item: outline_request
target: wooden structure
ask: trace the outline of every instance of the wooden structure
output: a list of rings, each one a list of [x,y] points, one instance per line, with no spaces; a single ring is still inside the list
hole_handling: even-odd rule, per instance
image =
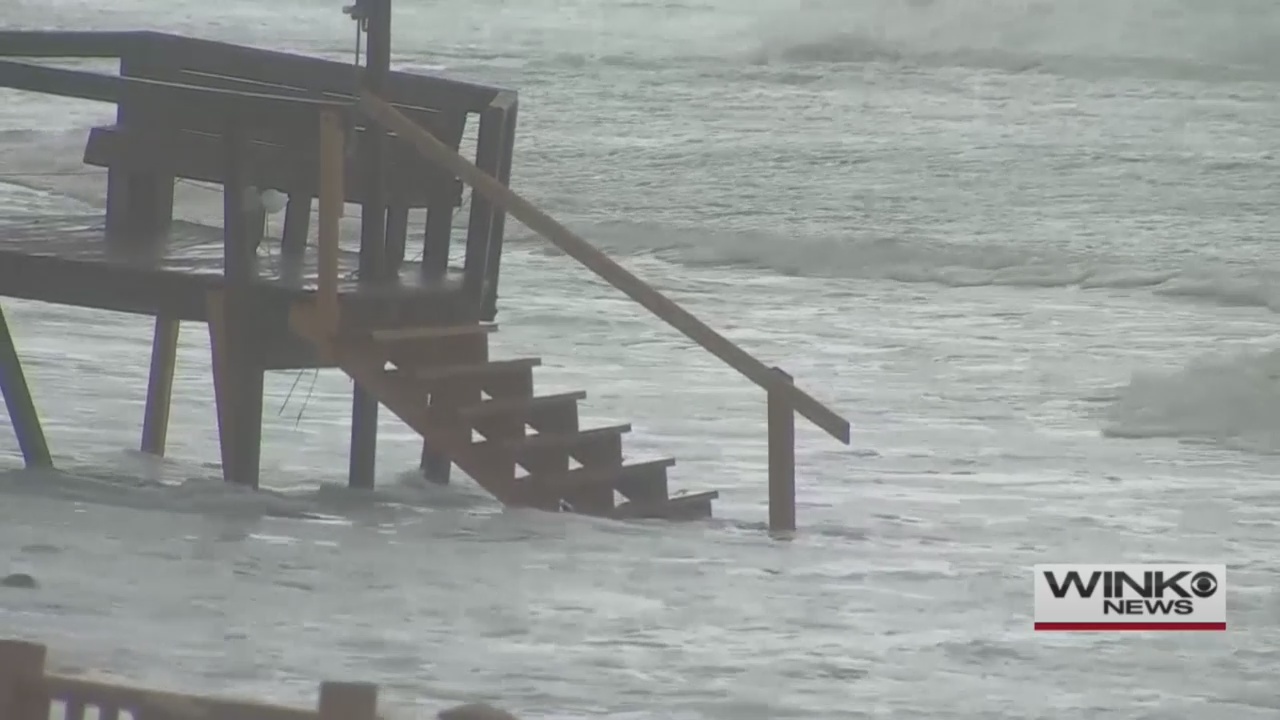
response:
[[[264,369],[338,366],[355,380],[350,484],[371,485],[379,402],[424,436],[424,469],[440,480],[454,463],[504,503],[617,517],[696,518],[709,516],[715,492],[671,496],[667,485],[670,460],[625,464],[621,441],[628,425],[583,430],[578,421],[579,393],[537,396],[531,378],[537,358],[497,360],[489,357],[505,214],[510,214],[767,391],[770,399],[770,517],[773,530],[794,530],[793,412],[798,412],[847,445],[849,423],[636,277],[508,188],[517,108],[514,92],[389,70],[390,0],[363,0],[352,9],[369,31],[366,67],[163,34],[0,32],[0,54],[47,57],[121,57],[119,77],[0,60],[0,86],[117,103],[117,124],[91,131],[85,161],[109,168],[106,222],[90,218],[0,219],[0,294],[147,314],[158,318],[142,448],[162,453],[178,319],[209,324],[224,474],[228,481],[257,486]],[[48,463],[48,452],[7,331],[0,333],[0,380],[28,464]],[[172,222],[172,188],[175,177],[220,183],[224,190],[224,228],[216,246],[207,230]],[[273,269],[256,257],[264,220],[249,188],[275,188],[289,195],[280,261]],[[473,190],[462,268],[448,264],[451,218],[464,184]],[[339,246],[338,222],[347,203],[362,204],[360,253],[350,260]],[[423,262],[405,262],[408,208],[426,208]],[[476,161],[457,153],[468,116],[479,116]],[[319,200],[315,259],[305,251],[312,200]]]
[[[46,647],[40,644],[14,640],[0,640],[0,718],[7,720],[81,720],[95,716],[100,720],[212,720],[231,718],[237,720],[377,720],[378,687],[374,684],[350,682],[321,682],[316,709],[307,709],[198,695],[150,690],[127,685],[46,673]]]

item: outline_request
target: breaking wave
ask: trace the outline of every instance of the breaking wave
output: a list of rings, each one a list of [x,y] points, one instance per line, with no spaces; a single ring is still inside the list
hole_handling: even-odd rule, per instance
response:
[[[1027,69],[1045,64],[1061,67],[1105,61],[1129,61],[1140,71],[1162,73],[1189,69],[1197,64],[1280,67],[1280,54],[1274,41],[1280,34],[1280,8],[1273,3],[1245,1],[1219,5],[1161,0],[1083,0],[1067,3],[1044,0],[910,0],[875,0],[857,3],[818,0],[806,4],[804,12],[771,13],[761,18],[761,42],[752,55],[757,62],[844,63],[879,61]]]
[[[1183,368],[1173,371],[1145,371],[1135,373],[1108,410],[1103,431],[1106,436],[1122,438],[1175,438],[1194,441],[1207,441],[1237,449],[1270,454],[1280,453],[1280,350],[1248,350],[1229,354],[1218,354],[1197,358]]]

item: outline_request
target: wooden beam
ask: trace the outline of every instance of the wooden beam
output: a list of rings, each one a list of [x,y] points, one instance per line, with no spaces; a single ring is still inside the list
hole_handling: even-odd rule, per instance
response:
[[[37,411],[24,375],[14,341],[2,308],[0,308],[0,391],[3,395],[11,422],[27,467],[49,467],[53,464]]]
[[[479,190],[497,205],[615,287],[765,390],[779,392],[802,415],[844,444],[850,444],[850,425],[846,420],[802,390],[781,380],[774,371],[633,274],[576,234],[420,128],[393,107],[374,95],[363,93],[360,99],[360,109],[413,144],[423,155],[449,169],[469,185]]]
[[[362,69],[349,63],[290,53],[164,33],[150,33],[163,54],[182,68],[229,77],[255,79],[281,86],[304,88],[316,93],[352,101],[360,88]],[[402,103],[453,111],[478,112],[489,105],[499,88],[421,73],[393,72],[387,78],[387,94],[396,105]]]
[[[0,86],[44,94],[113,103],[131,103],[150,110],[166,128],[196,130],[219,134],[229,120],[238,119],[245,127],[247,134],[256,139],[269,139],[283,143],[305,142],[307,134],[314,136],[316,115],[323,110],[343,111],[348,105],[342,102],[275,96],[263,93],[249,93],[179,84],[132,77],[126,77],[4,60],[0,60]]]
[[[160,456],[165,453],[180,324],[178,320],[168,317],[156,316],[150,370],[140,451]]]
[[[149,33],[134,31],[86,31],[10,30],[0,32],[0,56],[15,57],[76,58],[117,58],[136,48],[146,45],[150,40]]]
[[[83,157],[87,165],[137,171],[161,172],[192,180],[221,183],[225,176],[223,142],[217,135],[188,131],[159,134],[142,129],[132,131],[119,125],[91,128]],[[424,160],[409,147],[405,152],[391,152],[384,168],[388,204],[409,207],[426,207],[441,203],[457,207],[462,200],[462,184],[451,175]],[[275,189],[293,196],[316,196],[318,192],[318,160],[312,146],[285,146],[251,139],[246,150],[254,184],[258,187]],[[351,163],[344,169],[346,202],[364,202],[368,193],[355,164]],[[445,128],[435,135],[456,148],[461,141],[462,129]],[[353,134],[357,153],[365,131],[359,130]]]
[[[795,488],[795,429],[794,412],[786,396],[776,390],[769,390],[767,399],[769,506],[769,532],[793,532],[796,528]],[[781,382],[790,383],[792,377],[779,369],[774,368]]]

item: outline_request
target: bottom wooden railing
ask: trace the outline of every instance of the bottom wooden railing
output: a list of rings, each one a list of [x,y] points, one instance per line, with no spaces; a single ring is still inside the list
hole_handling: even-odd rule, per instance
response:
[[[321,682],[316,709],[306,709],[197,695],[159,691],[108,682],[45,673],[46,648],[42,644],[11,640],[0,640],[0,720],[93,720],[217,720],[375,720],[377,716],[377,686],[369,683],[341,682]]]
[[[297,708],[266,703],[146,689],[131,685],[50,674],[45,671],[47,650],[43,644],[17,640],[0,640],[0,720],[171,720],[378,720],[378,687],[372,683],[327,681],[320,684],[316,709]],[[514,715],[485,703],[470,703],[441,710],[437,715],[438,720],[519,720]]]

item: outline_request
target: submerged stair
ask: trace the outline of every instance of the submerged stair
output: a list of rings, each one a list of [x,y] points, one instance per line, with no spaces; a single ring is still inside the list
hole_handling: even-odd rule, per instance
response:
[[[715,491],[671,496],[666,471],[676,463],[671,458],[628,463],[623,452],[623,436],[632,429],[629,424],[582,429],[577,404],[586,397],[585,391],[535,395],[533,369],[542,363],[538,358],[490,360],[488,338],[497,325],[478,323],[458,326],[377,328],[339,327],[336,333],[327,333],[311,305],[298,305],[292,315],[293,330],[311,341],[319,351],[422,436],[428,447],[444,456],[504,504],[605,517],[689,520],[710,517]]]

